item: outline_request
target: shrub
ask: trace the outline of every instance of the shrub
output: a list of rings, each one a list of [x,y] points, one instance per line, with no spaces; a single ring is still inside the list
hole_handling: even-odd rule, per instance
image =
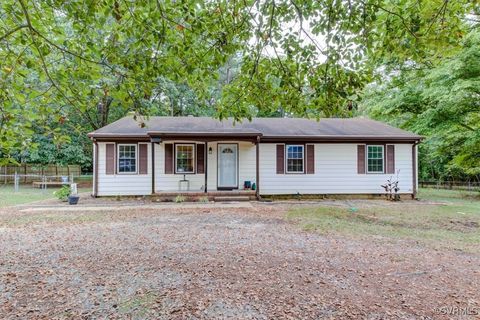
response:
[[[400,200],[400,196],[398,193],[400,189],[398,185],[399,183],[398,177],[400,169],[399,171],[398,169],[396,178],[390,177],[384,185],[380,185],[385,189],[387,199],[393,201],[398,201]]]
[[[181,195],[177,195],[175,199],[176,204],[177,203],[181,203],[185,201],[186,199],[185,197]]]
[[[66,185],[65,184],[62,188],[54,192],[54,194],[58,199],[62,201],[66,201],[68,200],[68,196],[70,196],[71,192],[70,186]]]
[[[207,196],[203,196],[203,197],[198,198],[198,202],[204,203],[208,203],[209,202],[209,198]]]

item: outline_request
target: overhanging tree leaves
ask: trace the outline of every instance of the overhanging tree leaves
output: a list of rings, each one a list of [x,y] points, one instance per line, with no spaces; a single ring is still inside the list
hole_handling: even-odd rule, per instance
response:
[[[454,52],[467,27],[461,20],[476,9],[477,2],[437,0],[391,2],[376,0],[352,1],[329,0],[325,1],[205,1],[55,0],[3,0],[0,5],[0,106],[1,110],[0,149],[4,157],[27,142],[32,122],[39,126],[53,116],[57,117],[61,125],[76,127],[70,120],[80,116],[85,131],[97,128],[106,122],[111,109],[133,110],[140,114],[149,114],[152,99],[159,91],[159,78],[188,87],[204,105],[213,105],[219,117],[250,118],[255,108],[268,113],[282,108],[285,112],[314,117],[348,115],[347,102],[356,100],[359,92],[371,78],[371,70],[379,64],[392,63],[399,65],[413,61],[418,64],[433,64],[436,60]],[[219,69],[235,56],[240,57],[240,72],[212,99],[212,88],[218,83]]]
[[[461,51],[454,57],[447,60],[437,67],[431,69],[404,71],[382,85],[377,85],[372,88],[362,103],[369,114],[375,117],[414,131],[427,136],[426,140],[421,146],[421,164],[423,178],[447,179],[458,179],[473,178],[480,181],[480,31],[475,30],[464,39]]]

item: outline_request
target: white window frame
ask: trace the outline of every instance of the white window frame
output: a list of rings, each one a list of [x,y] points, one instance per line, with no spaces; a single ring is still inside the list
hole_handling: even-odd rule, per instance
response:
[[[366,159],[365,162],[366,168],[366,172],[369,174],[384,174],[385,172],[385,146],[383,145],[366,145],[366,150],[365,155]],[[381,147],[382,151],[382,171],[370,171],[369,168],[368,159],[369,161],[369,147]]]
[[[138,145],[136,144],[125,144],[121,143],[123,144],[117,144],[117,154],[116,158],[117,166],[117,174],[124,175],[134,175],[138,173]],[[135,172],[120,172],[120,146],[134,146],[135,148]]]
[[[175,174],[195,174],[196,172],[196,144],[194,143],[177,143],[179,144],[174,144],[174,152],[175,170]],[[177,167],[178,162],[177,161],[177,155],[178,153],[176,148],[180,146],[191,146],[193,150],[192,151],[192,171],[188,171],[178,172]]]
[[[301,144],[286,144],[285,147],[285,173],[290,174],[301,174],[305,173],[305,145]],[[289,171],[288,168],[288,148],[291,147],[301,147],[302,149],[302,171]]]

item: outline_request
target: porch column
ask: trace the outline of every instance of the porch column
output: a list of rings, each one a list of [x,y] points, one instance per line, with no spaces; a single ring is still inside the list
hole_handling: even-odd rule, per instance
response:
[[[260,138],[261,137],[257,136],[256,145],[256,197],[259,201],[260,200],[259,187],[259,182],[260,178],[259,171],[259,148]]]
[[[151,191],[152,195],[155,194],[155,142],[151,142],[151,176],[152,174],[151,186],[152,190]]]
[[[208,143],[209,142],[205,141],[205,145],[204,150],[205,153],[204,158],[205,163],[204,166],[205,166],[204,171],[204,176],[205,180],[204,185],[204,192],[207,193],[207,185],[208,177],[207,179],[208,167],[208,158],[209,154],[208,149]]]
[[[156,145],[162,142],[162,139],[159,137],[151,137],[150,142],[151,140],[151,176],[152,174],[151,183],[151,193],[154,194],[156,189],[155,184],[155,145]]]

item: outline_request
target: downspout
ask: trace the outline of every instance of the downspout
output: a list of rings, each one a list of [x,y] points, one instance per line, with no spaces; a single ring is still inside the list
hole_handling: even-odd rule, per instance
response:
[[[420,142],[421,141],[415,141],[412,146],[412,183],[413,181],[412,190],[412,199],[417,199],[417,151],[417,147]]]
[[[93,181],[93,192],[92,196],[97,198],[98,192],[98,148],[98,144],[96,140],[94,139],[92,139],[94,144],[94,166]]]

